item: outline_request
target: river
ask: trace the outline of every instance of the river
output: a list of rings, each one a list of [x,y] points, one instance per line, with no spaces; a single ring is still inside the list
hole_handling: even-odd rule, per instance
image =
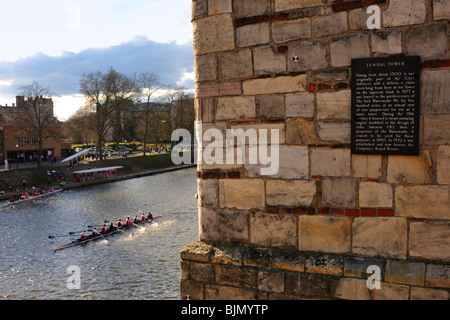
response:
[[[0,299],[8,300],[179,300],[180,252],[186,245],[198,240],[198,228],[195,169],[185,169],[168,173],[65,191],[25,203],[5,206],[0,203]],[[116,221],[120,218],[133,217],[149,210],[159,219],[143,227],[112,235],[105,240],[100,240],[54,252],[51,248],[71,242],[75,237],[67,236],[69,232],[81,231],[90,225],[99,224],[106,220]],[[49,240],[49,235],[63,236]]]

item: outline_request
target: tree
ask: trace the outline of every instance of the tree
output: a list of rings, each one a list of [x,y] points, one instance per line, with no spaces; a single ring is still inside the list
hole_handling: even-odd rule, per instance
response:
[[[41,166],[41,157],[44,143],[47,139],[52,138],[56,140],[60,138],[60,134],[58,124],[58,120],[54,117],[53,110],[53,102],[51,96],[50,89],[41,85],[36,80],[30,84],[21,86],[20,85],[19,90],[24,97],[28,99],[24,102],[24,110],[15,114],[15,120],[20,130],[25,132],[35,139],[38,144],[38,166]]]
[[[153,95],[160,87],[159,76],[153,73],[148,72],[144,73],[141,73],[139,78],[141,89],[142,87],[142,93],[145,99],[145,104],[142,121],[144,122],[143,129],[143,137],[144,151],[143,155],[146,156],[146,150],[147,138],[149,134],[150,116],[152,112],[151,107],[151,99]]]
[[[96,117],[95,113],[90,110],[85,106],[79,109],[64,123],[64,127],[62,129],[64,136],[74,143],[81,143],[86,145],[93,144],[96,139],[95,125],[96,121]]]
[[[101,151],[106,141],[106,138],[115,124],[117,132],[117,126],[121,126],[121,116],[124,109],[128,106],[132,105],[138,91],[136,83],[133,78],[120,73],[111,68],[104,74],[99,71],[87,74],[83,74],[80,80],[80,90],[95,113],[96,117],[96,122],[95,126],[97,137],[97,149],[100,153],[100,159],[103,160],[103,155]],[[116,144],[120,138],[116,134]]]
[[[166,108],[169,115],[169,126],[171,133],[176,129],[181,128],[189,130],[193,135],[194,127],[195,114],[194,109],[194,100],[192,96],[188,94],[184,88],[177,86],[173,85],[165,86],[165,93],[162,98],[162,100]],[[172,148],[174,142],[172,140]]]

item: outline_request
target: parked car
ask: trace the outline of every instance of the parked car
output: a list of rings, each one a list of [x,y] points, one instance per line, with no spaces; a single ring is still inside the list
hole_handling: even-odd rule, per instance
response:
[[[119,152],[125,152],[123,151],[128,152],[134,151],[132,149],[124,146],[119,146],[118,149]]]

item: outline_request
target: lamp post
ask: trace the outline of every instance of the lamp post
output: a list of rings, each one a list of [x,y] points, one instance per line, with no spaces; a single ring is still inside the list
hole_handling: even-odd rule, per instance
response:
[[[19,155],[18,150],[19,146],[20,145],[16,144],[16,151],[17,155],[16,160],[16,167],[18,170],[19,166]]]

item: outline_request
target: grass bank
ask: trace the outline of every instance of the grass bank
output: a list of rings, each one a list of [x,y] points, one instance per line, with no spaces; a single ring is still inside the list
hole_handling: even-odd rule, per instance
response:
[[[52,180],[53,185],[57,186],[57,176],[64,176],[68,182],[67,185],[73,184],[76,182],[73,176],[73,171],[67,171],[67,166],[44,166],[40,167],[36,167],[5,171],[0,171],[0,183],[4,191],[6,184],[13,188],[6,188],[7,195],[22,191],[22,180],[26,179],[28,188],[34,187],[47,186],[49,176]],[[170,168],[175,167],[172,161],[170,153],[158,155],[135,156],[116,158],[108,158],[104,160],[93,161],[83,164],[76,165],[75,171],[80,170],[117,166],[121,166],[124,168],[117,171],[117,178],[132,177],[133,175],[142,174],[154,170]],[[1,196],[0,198],[5,198]]]

